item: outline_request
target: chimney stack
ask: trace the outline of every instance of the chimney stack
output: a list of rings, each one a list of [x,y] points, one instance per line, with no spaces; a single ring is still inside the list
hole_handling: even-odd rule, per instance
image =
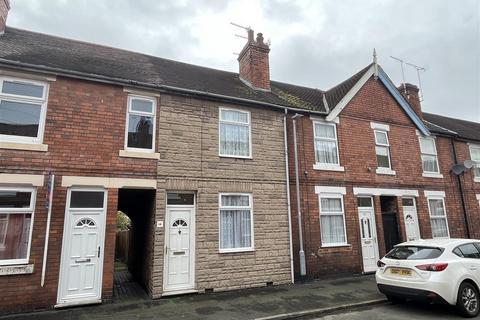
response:
[[[239,65],[239,75],[241,80],[254,89],[259,90],[270,91],[269,55],[270,48],[268,44],[265,44],[262,33],[258,33],[256,39],[254,39],[254,32],[250,28],[248,31],[248,41],[242,50],[238,57]]]
[[[419,92],[419,88],[415,85],[409,83],[405,83],[405,85],[401,84],[398,88],[399,91],[404,97],[408,102],[413,109],[416,114],[421,118],[419,119],[423,119],[423,113],[421,107]]]
[[[10,7],[9,0],[0,0],[0,34],[2,34],[3,33],[5,29],[8,12],[10,9]]]

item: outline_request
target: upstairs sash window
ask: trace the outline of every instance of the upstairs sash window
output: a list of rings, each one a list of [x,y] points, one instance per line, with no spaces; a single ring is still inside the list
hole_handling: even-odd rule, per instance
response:
[[[423,173],[439,173],[438,159],[436,147],[435,143],[435,139],[428,137],[419,137],[420,144],[421,154]]]
[[[326,164],[339,165],[338,148],[338,144],[335,124],[329,124],[317,122],[314,122],[315,153],[316,157],[316,163],[322,164]]]
[[[219,127],[219,156],[246,158],[251,158],[251,134],[250,113],[245,111],[220,108]]]
[[[128,103],[127,127],[126,138],[126,149],[134,151],[153,152],[155,149],[155,120],[156,100],[148,97],[134,96],[128,96]]]
[[[391,169],[390,151],[390,147],[388,137],[388,135],[386,131],[375,130],[374,132],[375,136],[376,150],[377,164],[379,168],[382,168]]]

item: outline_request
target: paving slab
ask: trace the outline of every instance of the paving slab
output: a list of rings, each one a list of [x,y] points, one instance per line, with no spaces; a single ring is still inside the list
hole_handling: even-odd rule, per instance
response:
[[[384,296],[379,293],[373,275],[368,275],[313,281],[288,285],[249,289],[235,291],[167,297],[155,300],[137,300],[131,301],[125,300],[100,305],[59,310],[55,310],[6,316],[1,316],[0,320],[17,320],[21,319],[40,320],[58,320],[62,319],[83,320],[107,319],[111,320],[136,319],[205,319],[220,320],[231,319],[235,320],[256,319],[291,319],[309,315],[308,311],[315,311],[345,306],[366,304],[384,301]]]

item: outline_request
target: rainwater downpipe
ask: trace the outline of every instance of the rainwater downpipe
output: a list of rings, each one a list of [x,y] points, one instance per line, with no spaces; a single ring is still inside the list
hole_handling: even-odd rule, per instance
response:
[[[291,208],[290,189],[289,168],[288,147],[287,120],[288,115],[288,111],[289,110],[285,109],[284,122],[284,145],[285,163],[286,185],[287,206],[288,214],[289,239],[290,258],[291,278],[291,283],[295,283],[294,274],[294,263],[293,254],[292,231]]]
[[[295,168],[296,190],[297,214],[298,225],[299,231],[299,248],[300,272],[301,278],[305,277],[306,273],[306,265],[304,248],[303,243],[303,237],[302,220],[300,196],[299,176],[298,157],[297,138],[296,123],[296,119],[304,115],[296,113],[292,118],[293,122],[294,151]]]
[[[468,216],[465,202],[463,189],[461,180],[460,175],[456,175],[460,193],[463,212],[465,222],[467,237],[471,238],[469,225],[468,220]],[[454,164],[457,164],[458,162],[454,138],[450,138],[451,143],[452,147],[452,151],[454,159]]]

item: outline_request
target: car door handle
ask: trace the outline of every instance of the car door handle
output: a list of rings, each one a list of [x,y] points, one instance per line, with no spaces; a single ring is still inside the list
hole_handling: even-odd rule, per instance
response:
[[[470,269],[471,271],[475,271],[479,268],[475,266],[470,266],[469,270]]]

